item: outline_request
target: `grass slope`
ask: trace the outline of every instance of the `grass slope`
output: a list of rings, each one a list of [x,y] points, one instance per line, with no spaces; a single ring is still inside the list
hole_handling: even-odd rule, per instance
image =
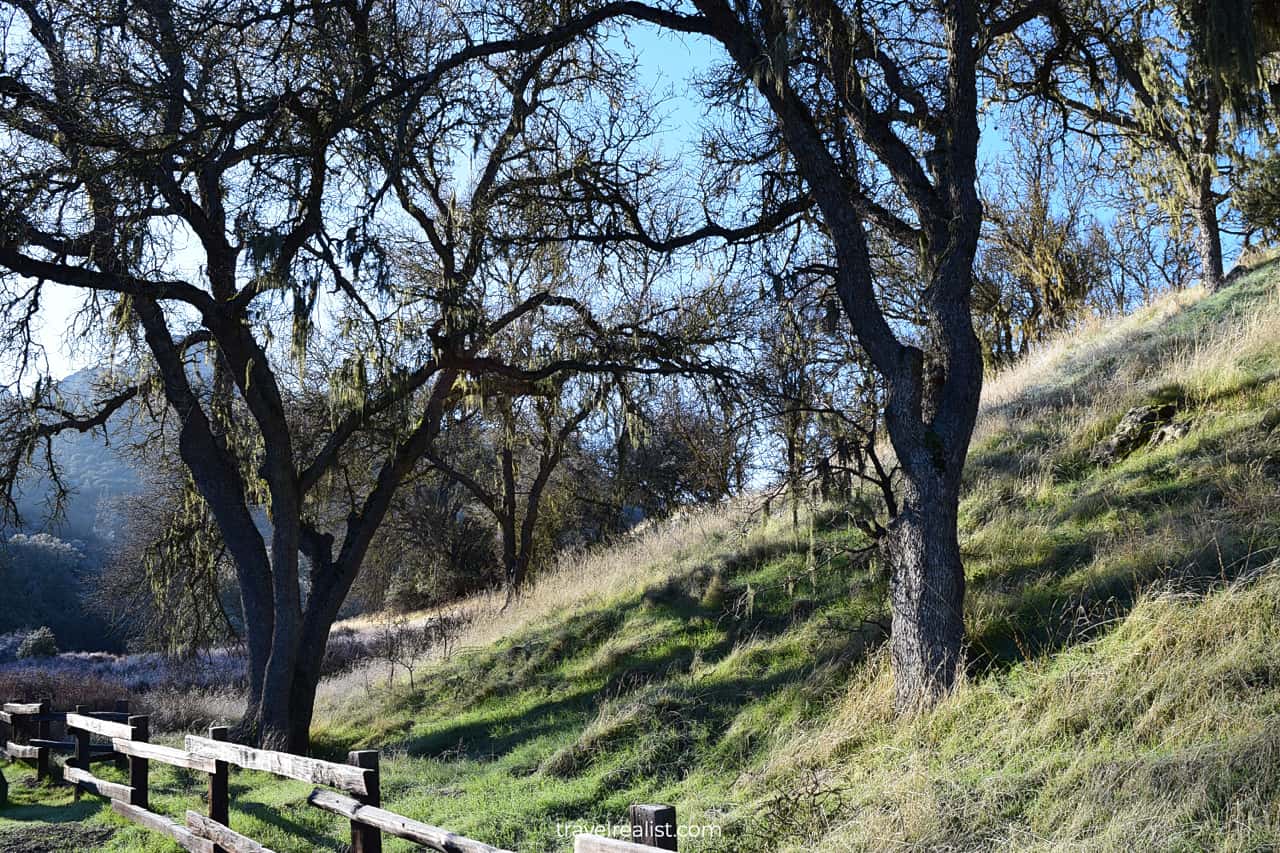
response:
[[[317,751],[336,757],[352,747],[383,747],[387,807],[495,844],[525,851],[570,850],[557,825],[619,821],[630,802],[674,802],[683,824],[720,826],[719,835],[681,840],[685,851],[945,849],[1072,850],[1264,850],[1280,846],[1280,416],[1280,268],[1272,264],[1245,276],[1224,294],[1176,294],[1131,317],[1077,331],[988,383],[962,507],[963,542],[969,574],[969,672],[963,688],[934,711],[903,721],[888,714],[892,684],[884,649],[887,582],[881,567],[857,558],[863,541],[837,509],[817,511],[796,531],[781,517],[763,521],[743,505],[691,515],[614,550],[568,560],[517,606],[499,615],[484,601],[460,651],[417,672],[415,687],[366,688],[358,675],[326,685],[316,730]],[[234,777],[232,825],[279,851],[344,850],[346,827],[304,804],[309,787],[246,773]],[[20,807],[0,814],[0,848],[13,821],[80,819],[117,830],[105,850],[168,850],[169,845],[93,806],[70,806],[57,792],[13,786]],[[1100,467],[1088,455],[1130,407],[1154,401],[1175,403],[1186,435]],[[201,801],[201,776],[153,770],[156,808],[177,815]]]

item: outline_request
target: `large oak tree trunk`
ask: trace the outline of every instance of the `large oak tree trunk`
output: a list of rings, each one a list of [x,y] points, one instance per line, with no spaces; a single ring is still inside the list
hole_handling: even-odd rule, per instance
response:
[[[249,713],[260,707],[274,621],[271,605],[271,595],[267,567],[263,565],[247,570],[234,561],[240,595],[244,639],[248,660],[246,708]],[[234,552],[235,548],[228,548]]]
[[[330,630],[359,572],[372,539],[389,508],[391,499],[406,473],[417,463],[438,432],[447,400],[458,374],[448,369],[438,375],[420,424],[391,458],[384,463],[376,478],[377,484],[357,513],[353,513],[337,554],[332,553],[333,537],[318,531],[302,521],[295,495],[288,485],[273,491],[273,604],[275,625],[261,702],[249,710],[259,743],[303,755],[309,750],[311,722]],[[309,591],[304,604],[299,587],[299,549],[305,552],[310,562]]]
[[[931,705],[951,690],[962,665],[964,631],[963,612],[965,581],[957,534],[958,472],[934,471],[905,477],[900,512],[890,525],[881,550],[892,568],[891,593],[892,616],[891,657],[894,676],[896,710],[906,712]]]
[[[969,227],[965,240],[952,242],[934,259],[929,294],[953,294],[953,298],[932,302],[929,356],[916,349],[901,367],[886,374],[890,392],[885,421],[901,468],[899,507],[880,546],[891,569],[892,620],[890,646],[894,678],[896,711],[907,712],[930,707],[952,690],[963,667],[965,578],[958,537],[958,508],[964,470],[980,400],[984,368],[980,343],[971,324],[969,298],[976,233],[974,223],[981,222],[981,209],[975,196],[967,194],[960,205]]]
[[[324,638],[318,637],[318,627],[314,634],[310,631],[304,632],[302,645],[300,649],[291,685],[287,721],[287,751],[301,754],[308,750],[310,742],[309,737],[314,711],[317,690],[320,682],[327,640],[328,628],[324,629]]]
[[[718,0],[693,1],[742,73],[749,76],[778,119],[780,132],[823,217],[836,259],[834,286],[859,341],[887,390],[886,426],[904,476],[904,494],[883,549],[893,572],[893,653],[898,706],[925,707],[952,688],[962,659],[964,582],[956,526],[959,485],[976,417],[982,382],[982,353],[971,319],[973,267],[984,212],[977,193],[979,22],[979,4],[966,0],[935,4],[945,41],[947,64],[939,129],[926,155],[895,134],[892,122],[870,108],[855,61],[861,49],[858,19],[833,2],[803,2],[795,5],[825,40],[816,64],[830,79],[857,132],[904,193],[920,227],[869,212],[862,200],[861,165],[821,135],[818,117],[788,76],[786,62],[776,74],[772,48],[761,41],[755,25],[780,31],[783,24],[745,19],[739,8]],[[881,306],[869,236],[873,224],[887,227],[907,250],[919,245],[928,284],[920,293],[931,370],[926,379],[925,352],[912,340],[903,340]]]

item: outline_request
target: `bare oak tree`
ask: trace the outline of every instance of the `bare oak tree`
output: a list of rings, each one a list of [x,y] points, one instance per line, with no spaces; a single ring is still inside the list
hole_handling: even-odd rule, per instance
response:
[[[681,32],[709,36],[727,55],[734,74],[719,90],[724,98],[742,97],[743,86],[754,90],[785,154],[784,162],[813,197],[831,252],[829,273],[844,313],[885,389],[885,425],[900,468],[893,516],[880,543],[892,571],[892,650],[897,706],[903,710],[930,704],[951,690],[963,662],[965,578],[957,534],[957,515],[962,473],[977,412],[983,372],[982,354],[971,317],[974,263],[983,216],[977,188],[980,77],[994,42],[1043,16],[1041,2],[905,2],[802,0],[794,3],[691,0],[692,11],[650,6],[627,9],[626,14]],[[917,323],[894,321],[873,246],[885,238],[914,263]]]
[[[265,8],[258,4],[139,0],[116,4],[14,0],[0,4],[7,44],[0,73],[0,108],[5,164],[0,169],[0,247],[8,357],[13,374],[4,439],[8,495],[44,441],[59,431],[97,429],[137,397],[162,401],[182,459],[234,566],[244,618],[250,677],[245,737],[304,752],[327,635],[402,482],[423,460],[465,382],[486,376],[526,388],[573,371],[682,371],[642,328],[628,328],[626,341],[606,340],[610,325],[586,325],[571,351],[533,351],[511,360],[490,347],[506,327],[561,312],[582,320],[591,307],[567,302],[550,290],[486,293],[478,273],[489,260],[503,202],[532,184],[572,205],[579,196],[572,167],[545,171],[536,118],[555,124],[595,84],[618,75],[590,29],[610,16],[521,3],[469,5],[338,0]],[[51,283],[85,295],[77,333],[100,343],[108,363],[97,402],[68,412],[40,373],[32,326],[48,304]],[[393,261],[403,244],[426,245],[430,274],[410,276]],[[585,134],[592,164],[620,155],[619,139]]]

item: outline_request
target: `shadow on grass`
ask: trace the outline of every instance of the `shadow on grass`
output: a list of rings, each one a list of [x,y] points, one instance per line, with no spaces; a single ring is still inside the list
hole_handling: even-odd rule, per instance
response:
[[[723,602],[707,606],[695,592],[702,579],[684,576],[649,589],[601,611],[578,615],[538,632],[526,634],[503,651],[475,658],[466,667],[479,679],[509,678],[514,657],[519,671],[536,670],[547,676],[506,685],[504,689],[473,688],[474,703],[443,696],[444,707],[464,705],[473,719],[457,725],[446,720],[399,743],[411,755],[443,759],[496,759],[528,742],[551,735],[565,741],[583,732],[607,706],[629,702],[634,693],[642,704],[654,689],[681,711],[651,731],[643,721],[638,730],[678,740],[664,754],[663,776],[684,766],[676,756],[709,750],[748,703],[790,689],[807,690],[816,668],[841,669],[854,666],[883,640],[882,632],[870,637],[863,625],[824,642],[817,655],[797,662],[793,648],[772,649],[767,643],[808,619],[830,620],[830,610],[849,595],[849,582],[846,570],[817,581],[778,579],[756,595],[751,615],[733,616]],[[648,645],[622,646],[616,655],[566,674],[565,662],[599,652],[599,644],[609,637],[626,637],[630,618],[640,619],[639,632],[659,627],[660,639]],[[711,669],[728,657],[745,639],[754,642],[741,664],[747,671],[741,677],[692,685],[682,678],[697,664]],[[793,553],[793,545],[755,550],[734,560],[737,569],[759,579],[762,564]],[[610,774],[616,783],[630,782],[655,768],[618,769]],[[801,583],[812,607],[797,610],[790,586]],[[600,755],[600,759],[625,761],[624,755]]]
[[[290,819],[276,806],[262,804],[236,797],[232,786],[232,814],[238,812],[274,827],[296,839],[306,841],[309,850],[327,850],[343,853],[349,849],[349,844],[334,839],[311,827]]]
[[[82,824],[105,808],[105,803],[89,795],[76,801],[70,788],[47,783],[36,786],[32,775],[16,775],[13,764],[3,768],[10,783],[8,803],[0,808],[0,849],[7,853],[57,853],[95,850],[112,839],[116,829],[108,826]]]
[[[1193,548],[1171,549],[1158,560],[1145,563],[1124,562],[1081,583],[1070,574],[1087,566],[1084,562],[1060,567],[1059,574],[1022,589],[1003,610],[990,619],[983,630],[971,638],[969,665],[970,677],[980,677],[1093,638],[1128,614],[1144,591],[1156,585],[1194,594],[1205,594],[1255,570],[1275,559],[1276,547],[1261,544],[1246,530],[1226,525],[1214,540]],[[1187,513],[1195,509],[1193,503],[1183,508]]]
[[[399,744],[414,756],[458,755],[477,759],[501,755],[529,740],[551,734],[565,734],[584,725],[596,708],[597,697],[621,695],[642,688],[645,684],[688,670],[697,653],[710,662],[728,653],[738,638],[737,625],[725,622],[714,642],[691,636],[724,618],[724,609],[701,604],[701,590],[717,570],[711,566],[699,566],[665,582],[604,607],[572,615],[525,632],[500,648],[459,659],[441,674],[440,685],[404,702],[401,710],[413,711],[436,705],[462,706],[480,714],[479,719],[410,736]],[[626,636],[628,620],[638,617],[671,627],[655,654],[654,648],[627,649],[584,674],[565,675],[566,665],[595,653],[609,638]],[[749,570],[791,550],[789,546],[770,546],[740,554],[722,570],[726,575]],[[770,615],[766,610],[748,626],[753,636],[773,635],[791,625],[787,614]],[[532,704],[513,700],[532,693],[541,693],[549,698]]]
[[[982,628],[971,637],[969,674],[976,677],[1090,639],[1128,614],[1142,592],[1155,584],[1203,594],[1273,559],[1278,545],[1274,524],[1265,517],[1270,498],[1246,490],[1259,487],[1258,476],[1238,478],[1225,474],[1226,459],[1239,471],[1268,472],[1276,469],[1277,445],[1252,426],[1245,425],[1187,440],[1173,454],[1142,447],[1115,471],[1098,470],[1087,487],[1054,507],[1016,508],[998,523],[1016,526],[1023,510],[1031,523],[1050,521],[1052,546],[1042,553],[1012,554],[1000,536],[988,558],[1005,564],[999,572],[984,572],[971,580],[972,589],[994,597]],[[1117,548],[1119,534],[1133,549],[1103,562],[1094,562]],[[1186,531],[1167,540],[1169,531]]]
[[[83,796],[77,801],[71,788],[48,781],[40,784],[35,784],[34,773],[24,766],[10,763],[1,767],[9,783],[8,804],[0,807],[0,821],[5,821],[56,824],[82,821],[104,809],[105,803],[92,796]]]
[[[88,797],[83,798],[79,803],[69,802],[57,804],[27,803],[14,803],[11,796],[9,805],[0,807],[0,820],[27,823],[36,823],[57,824],[83,821],[102,810],[104,803]]]

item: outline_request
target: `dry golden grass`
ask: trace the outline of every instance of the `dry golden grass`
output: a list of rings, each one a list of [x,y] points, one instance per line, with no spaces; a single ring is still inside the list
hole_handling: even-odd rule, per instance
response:
[[[966,614],[971,637],[988,630],[1017,631],[1007,620],[1038,585],[1055,593],[1120,588],[1138,591],[1136,601],[1096,600],[1083,636],[1027,656],[1013,667],[970,679],[934,711],[904,720],[891,715],[892,675],[886,654],[867,662],[824,723],[796,727],[746,783],[759,809],[804,766],[824,767],[846,802],[842,824],[816,844],[782,845],[784,850],[1271,850],[1280,840],[1280,562],[1268,558],[1280,543],[1280,491],[1275,476],[1277,436],[1263,425],[1280,400],[1280,296],[1273,271],[1269,283],[1253,276],[1249,299],[1191,291],[1167,296],[1130,317],[1091,321],[1047,343],[1018,365],[990,379],[985,388],[966,496],[964,541],[969,569],[995,582],[974,584]],[[1071,469],[1128,408],[1168,393],[1178,397],[1178,416],[1193,420],[1191,435],[1102,468]],[[1056,547],[1088,542],[1082,556],[1061,556]],[[1222,579],[1205,578],[1217,550]],[[1246,557],[1222,556],[1229,539]]]
[[[716,505],[681,512],[668,519],[653,522],[619,542],[605,547],[561,552],[550,566],[534,575],[523,594],[504,608],[505,597],[501,590],[479,594],[440,608],[405,615],[413,623],[446,614],[464,615],[468,621],[452,647],[458,651],[486,647],[518,633],[543,619],[561,618],[575,611],[601,606],[614,599],[632,595],[689,567],[690,561],[704,561],[716,555],[730,555],[750,545],[751,541],[772,535],[779,520],[760,526],[760,499],[750,496]],[[384,677],[385,663],[373,662],[322,683],[318,694],[317,717],[342,713],[343,706],[352,699],[363,695],[366,684]],[[382,616],[374,614],[335,625],[358,630],[374,628]]]
[[[1108,636],[1027,666],[1007,678],[970,683],[927,715],[896,721],[887,711],[892,694],[888,662],[882,657],[867,667],[831,718],[816,730],[797,731],[762,771],[766,777],[787,775],[798,764],[840,768],[838,779],[851,806],[846,821],[819,844],[794,850],[982,849],[993,850],[1271,849],[1262,841],[1280,832],[1280,806],[1275,769],[1280,753],[1280,687],[1270,685],[1280,641],[1280,566],[1273,564],[1206,597],[1168,591],[1145,594],[1121,625]]]
[[[1068,383],[1080,365],[1089,365],[1123,354],[1135,336],[1163,323],[1203,298],[1206,291],[1198,287],[1167,293],[1129,315],[1114,317],[1090,315],[1081,318],[1073,327],[1042,342],[1017,363],[985,379],[980,412],[987,415],[1011,403],[1020,403]],[[975,444],[980,440],[981,434],[975,434]]]

